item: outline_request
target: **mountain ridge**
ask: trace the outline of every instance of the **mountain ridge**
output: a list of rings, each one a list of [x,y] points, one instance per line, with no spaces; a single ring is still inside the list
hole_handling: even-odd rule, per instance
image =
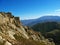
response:
[[[23,26],[19,18],[20,17],[16,17],[11,14],[13,13],[7,12],[8,13],[4,12],[0,12],[0,45],[54,45],[56,44],[52,41],[51,43],[48,39],[45,39],[43,35],[39,32],[37,32],[30,28],[26,26]]]
[[[30,26],[38,23],[47,22],[60,22],[60,16],[45,16],[35,19],[30,20],[30,23],[29,20],[22,20],[20,21],[24,24],[22,25]],[[27,24],[27,22],[28,22],[28,23]]]

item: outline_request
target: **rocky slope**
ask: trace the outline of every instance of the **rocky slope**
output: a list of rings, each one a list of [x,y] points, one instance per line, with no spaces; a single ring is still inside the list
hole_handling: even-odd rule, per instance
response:
[[[5,13],[6,12],[0,12],[0,45],[54,45],[56,44],[52,41],[48,41],[50,40],[44,38],[41,34],[40,32],[36,32],[34,31],[30,28],[26,26],[23,26],[19,19],[19,17],[17,17],[11,16],[13,15],[9,12]]]

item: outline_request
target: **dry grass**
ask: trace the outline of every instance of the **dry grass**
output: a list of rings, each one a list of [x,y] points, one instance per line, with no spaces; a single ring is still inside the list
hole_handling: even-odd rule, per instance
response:
[[[24,38],[20,36],[14,35],[17,40],[22,44],[20,45],[45,45],[45,44],[41,42],[41,43],[38,41],[36,41],[28,39],[24,39]]]

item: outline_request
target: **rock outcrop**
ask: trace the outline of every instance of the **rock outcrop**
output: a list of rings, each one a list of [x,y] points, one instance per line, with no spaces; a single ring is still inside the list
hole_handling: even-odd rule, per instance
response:
[[[51,43],[48,39],[46,39],[42,36],[40,32],[33,31],[32,29],[26,26],[23,26],[19,19],[19,17],[17,17],[11,16],[13,15],[9,12],[5,13],[6,12],[0,12],[0,45],[54,45],[56,44],[52,41]]]

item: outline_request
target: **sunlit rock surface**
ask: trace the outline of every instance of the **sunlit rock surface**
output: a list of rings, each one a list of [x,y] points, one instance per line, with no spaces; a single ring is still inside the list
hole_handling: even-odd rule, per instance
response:
[[[56,44],[52,41],[53,42],[49,42],[49,40],[44,38],[44,36],[42,36],[40,32],[33,31],[32,29],[26,26],[23,26],[19,19],[19,17],[14,17],[10,12],[4,13],[6,12],[0,12],[0,45],[54,45]]]

